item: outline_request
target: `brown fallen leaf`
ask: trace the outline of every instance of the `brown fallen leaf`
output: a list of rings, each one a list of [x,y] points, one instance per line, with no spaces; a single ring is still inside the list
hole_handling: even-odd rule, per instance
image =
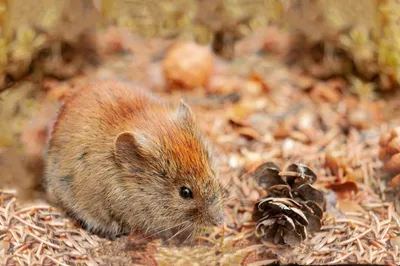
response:
[[[361,177],[362,179],[362,173],[359,169],[355,169],[349,166],[347,162],[345,161],[343,157],[339,157],[335,156],[331,153],[328,152],[325,157],[325,166],[329,168],[333,175],[334,175],[338,178],[337,179],[336,183],[342,183],[346,181],[356,181],[360,180]]]
[[[338,197],[342,199],[350,197],[350,196],[352,193],[357,194],[359,190],[357,183],[356,183],[353,181],[344,181],[346,182],[339,183],[335,183],[326,185],[326,188],[331,189],[336,193]]]
[[[311,91],[311,97],[316,100],[319,101],[320,99],[332,103],[338,103],[341,98],[341,94],[334,88],[324,83],[316,83]]]
[[[277,129],[273,131],[273,134],[272,134],[274,138],[281,139],[286,138],[290,136],[291,131],[286,124],[282,123],[280,123]]]
[[[252,72],[249,78],[250,81],[260,84],[264,92],[270,92],[271,90],[271,88],[267,81],[259,74],[255,72]]]
[[[247,127],[251,125],[245,121],[246,117],[252,113],[252,110],[248,107],[243,104],[237,103],[239,104],[235,104],[228,112],[228,114],[227,116],[230,123],[237,126]]]
[[[316,81],[311,77],[307,76],[303,76],[301,75],[297,77],[296,76],[295,85],[295,86],[299,88],[304,91],[308,91],[312,88]]]
[[[335,175],[337,175],[340,167],[341,166],[341,162],[340,162],[339,158],[338,158],[334,156],[330,153],[327,153],[325,157],[325,166],[329,168],[331,172]]]
[[[250,127],[242,127],[238,129],[238,132],[239,134],[247,139],[251,140],[255,140],[260,138],[260,134],[254,129]]]
[[[335,78],[333,78],[328,80],[327,82],[329,85],[331,87],[338,91],[342,92],[346,90],[348,86],[348,82],[343,78],[339,77]]]
[[[293,139],[306,144],[310,144],[311,142],[311,140],[307,135],[300,131],[294,131],[290,132],[290,137]]]
[[[242,79],[236,76],[227,74],[221,74],[217,75],[217,74],[211,76],[208,83],[207,82],[206,90],[208,94],[226,94],[235,92],[239,90],[239,89],[242,85],[244,83]]]

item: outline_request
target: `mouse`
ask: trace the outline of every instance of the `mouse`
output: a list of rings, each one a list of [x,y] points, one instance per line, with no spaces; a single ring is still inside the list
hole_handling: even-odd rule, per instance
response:
[[[173,104],[149,91],[124,82],[111,80],[94,82],[84,85],[68,97],[60,108],[52,128],[45,158],[44,184],[49,200],[93,234],[112,239],[133,231],[154,233],[173,228],[187,231],[223,225],[224,194],[215,167],[211,148],[198,128],[195,115],[189,106],[182,99],[179,103]]]

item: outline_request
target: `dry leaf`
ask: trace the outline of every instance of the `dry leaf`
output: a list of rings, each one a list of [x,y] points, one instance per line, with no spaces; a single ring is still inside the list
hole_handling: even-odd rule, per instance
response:
[[[301,89],[302,90],[307,91],[311,89],[315,83],[316,82],[313,78],[306,76],[298,76],[295,81],[295,85]]]
[[[219,75],[215,74],[210,77],[209,82],[208,82],[206,87],[207,93],[212,94],[227,94],[235,92],[239,90],[243,83],[242,79],[238,77],[233,75],[221,74]]]
[[[259,139],[260,135],[256,130],[250,127],[242,127],[238,129],[238,133],[242,136],[250,140],[252,140]]]
[[[251,125],[245,121],[248,115],[252,113],[252,110],[247,106],[243,104],[235,104],[228,112],[228,116],[227,114],[230,123],[237,126],[249,127]]]
[[[280,123],[278,127],[273,133],[273,137],[279,139],[286,138],[290,136],[291,131],[286,124],[282,123]]]
[[[338,174],[339,168],[341,164],[338,158],[334,156],[330,153],[327,153],[325,157],[325,166],[328,167],[333,174],[336,175]]]
[[[338,183],[328,184],[326,187],[335,191],[339,198],[343,198],[342,199],[350,197],[350,196],[352,193],[357,194],[359,190],[357,183],[356,183],[353,181],[346,181],[342,183]]]
[[[341,94],[334,88],[330,86],[327,84],[321,83],[316,83],[311,91],[311,97],[318,100],[318,99],[322,99],[331,103],[338,103],[341,98]]]
[[[249,80],[251,81],[260,84],[264,92],[268,92],[272,90],[271,89],[270,85],[268,85],[267,81],[261,76],[260,75],[260,74],[254,72],[250,75]]]

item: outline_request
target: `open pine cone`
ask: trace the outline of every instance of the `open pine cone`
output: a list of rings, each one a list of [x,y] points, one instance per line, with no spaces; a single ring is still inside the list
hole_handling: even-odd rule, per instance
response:
[[[257,181],[261,187],[267,191],[268,196],[260,200],[256,203],[253,215],[253,220],[257,221],[255,236],[261,238],[262,243],[271,242],[275,244],[287,244],[291,246],[297,246],[307,237],[308,233],[313,233],[320,230],[323,213],[325,209],[325,200],[322,192],[317,189],[312,185],[317,178],[314,172],[309,168],[302,164],[291,164],[282,171],[279,166],[271,162],[267,162],[260,166],[253,172],[253,176]]]
[[[380,142],[379,141],[380,147],[379,158],[384,164],[383,169],[388,172],[395,174],[397,174],[392,180],[392,187],[395,189],[400,189],[400,126],[392,129],[392,130],[381,135]]]

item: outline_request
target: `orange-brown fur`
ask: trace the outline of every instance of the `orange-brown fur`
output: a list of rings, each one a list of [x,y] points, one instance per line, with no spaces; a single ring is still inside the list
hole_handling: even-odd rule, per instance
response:
[[[193,116],[189,108],[182,102],[177,109],[162,100],[144,91],[133,88],[121,82],[103,81],[85,86],[68,99],[61,109],[53,130],[46,158],[46,186],[51,199],[73,217],[83,222],[90,231],[109,236],[115,236],[122,232],[138,229],[152,232],[178,225],[192,229],[222,223],[222,200],[221,189],[215,173],[212,168],[210,154],[198,130]],[[193,199],[185,199],[180,196],[179,191],[181,186],[190,187],[193,192]]]

